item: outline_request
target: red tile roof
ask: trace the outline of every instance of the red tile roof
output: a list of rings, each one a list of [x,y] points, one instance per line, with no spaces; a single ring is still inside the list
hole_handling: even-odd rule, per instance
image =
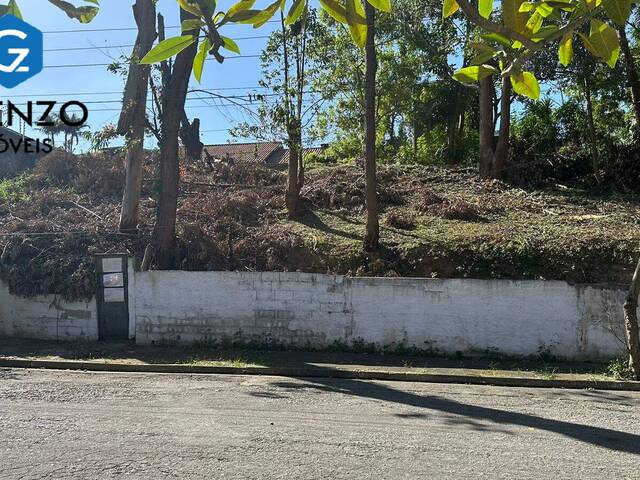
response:
[[[208,145],[204,147],[211,157],[218,160],[223,160],[232,159],[236,161],[255,161],[259,163],[271,163],[270,158],[279,152],[284,150],[283,146],[279,143],[275,142],[265,142],[263,143],[242,143],[232,144]]]
[[[232,159],[236,161],[254,161],[274,166],[281,165],[287,165],[290,157],[290,151],[277,142],[263,142],[261,143],[248,143],[209,145],[204,147],[211,157],[218,160]],[[324,147],[304,148],[304,155],[312,152],[321,153]]]
[[[326,149],[323,147],[312,147],[308,148],[304,148],[303,151],[303,156],[305,156],[311,153],[315,153],[320,154]],[[279,163],[287,166],[290,158],[290,149],[289,151],[288,149],[284,151]]]

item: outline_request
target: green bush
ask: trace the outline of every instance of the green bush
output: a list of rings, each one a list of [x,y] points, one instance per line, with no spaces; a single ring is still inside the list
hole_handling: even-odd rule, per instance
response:
[[[10,203],[29,199],[26,177],[24,174],[15,178],[0,180],[0,201]]]

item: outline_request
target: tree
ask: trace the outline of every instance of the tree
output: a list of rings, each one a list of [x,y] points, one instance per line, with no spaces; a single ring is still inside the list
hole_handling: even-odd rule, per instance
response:
[[[635,133],[636,137],[640,137],[640,78],[632,51],[631,49],[626,31],[626,24],[618,25],[618,32],[620,40],[621,49],[624,59],[626,68],[628,84],[629,89],[634,112],[636,120]]]
[[[81,5],[77,7],[68,1],[64,0],[48,0],[50,4],[54,5],[59,9],[66,13],[68,17],[79,21],[82,23],[90,23],[99,12],[99,0],[80,0]],[[10,14],[22,19],[22,15],[17,0],[9,0],[8,5],[0,5],[0,15]]]
[[[193,47],[198,41],[198,34],[202,30],[206,35],[193,62],[194,76],[200,81],[207,56],[211,54],[219,61],[225,61],[219,51],[222,47],[233,48],[233,41],[220,35],[219,29],[229,23],[252,24],[256,29],[265,24],[280,10],[286,8],[286,0],[277,0],[263,10],[252,9],[256,0],[241,0],[225,13],[221,12],[214,14],[215,3],[208,0],[177,0],[183,10],[188,11],[194,18],[188,19],[188,25],[192,30],[181,36],[167,39],[161,42],[143,59],[143,63],[158,63]],[[368,28],[375,25],[373,16],[365,17],[365,7],[360,0],[347,0],[344,5],[333,0],[321,0],[322,7],[336,20],[348,26],[356,44],[363,48],[369,39]],[[175,245],[175,224],[177,201],[171,197],[178,180],[171,182],[171,192],[162,195],[169,195],[168,200],[161,202],[157,231],[160,239],[158,246],[162,253],[162,264],[169,265],[171,245]],[[377,240],[379,236],[377,202],[367,202],[368,211],[367,234],[365,240],[365,248],[377,247]],[[307,9],[307,0],[294,0],[285,20],[287,24],[295,24]],[[365,4],[384,11],[391,11],[390,0],[365,0]],[[376,181],[375,164],[367,176],[367,182]],[[367,191],[372,192],[377,197],[375,185],[367,185]],[[373,53],[371,47],[375,50],[375,43],[371,42],[368,51],[370,57]],[[373,147],[368,147],[366,152],[375,154],[375,141]],[[375,140],[375,135],[369,135],[369,141]],[[376,222],[370,221],[375,216]],[[375,133],[375,125],[371,130]],[[177,199],[177,187],[175,194]]]
[[[59,126],[59,132],[63,134],[64,137],[63,148],[72,154],[76,145],[79,141],[83,131],[87,128],[87,126],[79,124],[80,118],[76,114],[72,114],[71,117],[63,118],[67,121],[60,121]]]
[[[172,67],[168,73],[167,86],[162,95],[162,115],[160,150],[160,194],[157,219],[155,228],[156,252],[156,257],[159,268],[167,270],[177,267],[176,220],[179,185],[179,136],[190,78],[198,48],[197,28],[190,28],[183,36],[190,39],[188,47],[178,53]],[[196,19],[193,14],[181,8],[179,14],[184,26],[192,26],[189,22]],[[154,53],[153,49],[146,58]]]
[[[125,136],[127,149],[125,163],[126,175],[119,226],[120,231],[125,232],[135,231],[138,224],[138,217],[142,179],[142,168],[144,153],[144,141],[146,125],[146,111],[150,66],[138,63],[151,49],[157,36],[156,29],[156,9],[154,0],[137,0],[132,8],[138,31],[136,40],[129,65],[129,72],[123,96],[123,107],[117,127],[117,134]]]
[[[560,41],[559,58],[562,64],[566,66],[572,61],[574,36],[578,35],[589,52],[614,67],[621,52],[616,30],[606,22],[598,18],[603,10],[614,22],[624,24],[630,13],[631,0],[563,0],[551,3],[545,2],[538,4],[521,0],[506,0],[501,3],[501,22],[494,20],[494,0],[479,0],[477,8],[468,0],[443,0],[445,19],[461,9],[469,21],[488,32],[480,37],[485,41],[473,44],[477,54],[471,64],[454,73],[454,78],[463,83],[480,82],[481,103],[480,108],[481,125],[480,130],[481,169],[486,176],[500,176],[508,157],[510,117],[510,91],[536,100],[540,94],[540,87],[534,73],[523,70],[528,61],[551,43]],[[500,130],[498,142],[495,146],[489,112],[491,101],[491,81],[494,76],[500,76],[502,87]],[[579,31],[581,27],[590,22],[590,32],[588,36]]]
[[[376,158],[376,80],[378,64],[375,40],[376,12],[374,8],[369,2],[365,2],[365,12],[367,29],[365,54],[366,58],[365,81],[365,165],[366,190],[367,220],[364,247],[365,251],[374,251],[378,249],[380,232],[379,221],[377,187]]]
[[[621,50],[617,30],[602,18],[607,17],[616,24],[624,27],[631,13],[632,0],[563,0],[537,3],[520,0],[501,0],[501,22],[491,19],[495,2],[491,0],[479,0],[476,7],[468,0],[443,0],[443,11],[445,19],[460,9],[470,21],[490,33],[482,36],[485,40],[499,44],[501,48],[481,42],[478,47],[479,54],[472,66],[461,68],[453,77],[464,83],[479,81],[486,86],[486,79],[494,75],[500,75],[503,83],[503,102],[507,90],[512,87],[515,93],[536,99],[540,96],[540,88],[534,74],[523,70],[524,64],[542,50],[559,41],[558,55],[561,64],[566,67],[572,62],[574,36],[579,36],[585,48],[595,57],[605,62],[612,68],[616,65]],[[640,265],[639,261],[624,308],[628,345],[630,357],[629,363],[636,379],[640,379],[640,344],[637,311],[640,294]],[[589,35],[580,32],[581,26],[590,24]],[[488,137],[488,129],[484,134]]]
[[[310,80],[316,73],[310,54],[321,46],[318,37],[319,27],[314,10],[310,10],[302,15],[296,23],[288,25],[282,12],[280,20],[280,29],[271,35],[261,56],[262,78],[259,82],[260,86],[273,92],[267,95],[254,95],[260,102],[254,123],[242,123],[231,131],[233,135],[285,143],[290,151],[285,199],[285,204],[290,219],[300,218],[304,211],[300,194],[305,178],[303,135],[308,132],[307,125],[314,119],[317,104],[314,92],[308,91]]]
[[[55,149],[55,142],[56,136],[60,134],[62,130],[63,125],[60,119],[57,116],[51,115],[45,119],[45,125],[41,126],[39,129],[52,140],[52,145]]]

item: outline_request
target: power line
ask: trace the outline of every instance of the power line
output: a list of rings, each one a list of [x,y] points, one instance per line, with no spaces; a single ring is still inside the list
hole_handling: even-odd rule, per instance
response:
[[[84,64],[77,64],[55,65],[47,65],[42,68],[48,69],[61,68],[77,68],[100,67],[107,67],[118,62],[114,62],[110,63],[106,63]],[[237,59],[260,58],[262,55],[234,55],[236,56],[225,57],[225,60]],[[209,58],[204,61],[214,61],[214,58]]]
[[[260,103],[251,104],[253,103],[214,103],[216,104],[196,105],[185,106],[185,109],[217,108],[222,107],[241,107],[248,108],[252,106],[260,106]],[[96,112],[120,112],[121,108],[100,108],[96,109],[90,109],[89,114]],[[273,104],[277,102],[271,101],[263,101],[262,103]],[[34,116],[38,115],[38,114],[42,115],[43,112],[33,112]],[[210,100],[206,98],[202,98],[201,101]]]
[[[136,45],[130,44],[125,45],[111,45],[99,46],[83,47],[61,48],[45,49],[44,52],[59,52],[76,51],[99,50],[107,49],[128,48],[132,48]],[[249,36],[247,37],[242,37],[234,38],[233,41],[241,41],[259,39],[267,39],[271,37],[267,36]]]
[[[215,99],[228,100],[243,100],[252,103],[257,103],[262,101],[260,97],[254,99],[250,98],[253,94],[241,95],[220,96],[210,95],[206,96],[187,97],[186,101],[206,101]],[[80,102],[86,105],[95,104],[122,104],[124,100],[120,99],[118,100],[91,100],[82,101]],[[284,93],[268,93],[266,94],[255,94],[256,95],[262,97],[280,97],[284,95]],[[322,93],[317,91],[304,91],[303,95],[318,93]],[[27,106],[27,103],[13,103],[13,105],[20,106]],[[154,102],[153,98],[149,98],[146,102]]]
[[[10,95],[13,98],[21,98],[44,97],[66,96],[73,97],[88,95],[122,95],[124,91],[120,90],[121,91],[103,92],[86,92],[64,93],[29,94]],[[233,91],[257,89],[267,89],[268,87],[258,86],[236,87],[222,87],[218,88],[212,87],[201,87],[200,89],[214,92],[221,91]]]
[[[123,27],[121,28],[113,28],[91,29],[82,29],[62,30],[44,31],[41,33],[48,34],[58,34],[81,33],[108,32],[112,32],[133,31],[138,31],[137,27]],[[165,26],[165,29],[181,29],[181,25],[174,25],[172,26]],[[270,24],[277,23],[281,22],[278,20],[273,20],[266,22]]]
[[[207,108],[230,107],[242,107],[259,106],[259,104],[249,104],[227,103],[216,103],[218,104],[197,105],[185,106],[185,109],[196,109]],[[91,109],[88,113],[97,112],[119,112],[122,110],[119,108],[115,109],[111,108],[109,109]],[[264,103],[273,104],[277,102],[261,102]]]

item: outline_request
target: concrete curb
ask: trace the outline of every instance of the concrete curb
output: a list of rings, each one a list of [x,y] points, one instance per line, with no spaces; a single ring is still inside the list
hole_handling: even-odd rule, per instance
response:
[[[620,391],[640,391],[640,382],[560,379],[525,378],[519,377],[453,374],[382,371],[344,368],[340,369],[305,367],[217,367],[171,364],[134,364],[100,363],[77,361],[56,361],[13,359],[0,359],[0,368],[17,368],[67,370],[76,370],[96,372],[184,374],[247,375],[292,377],[309,378],[325,378],[436,383],[446,383],[514,387],[611,390]]]

